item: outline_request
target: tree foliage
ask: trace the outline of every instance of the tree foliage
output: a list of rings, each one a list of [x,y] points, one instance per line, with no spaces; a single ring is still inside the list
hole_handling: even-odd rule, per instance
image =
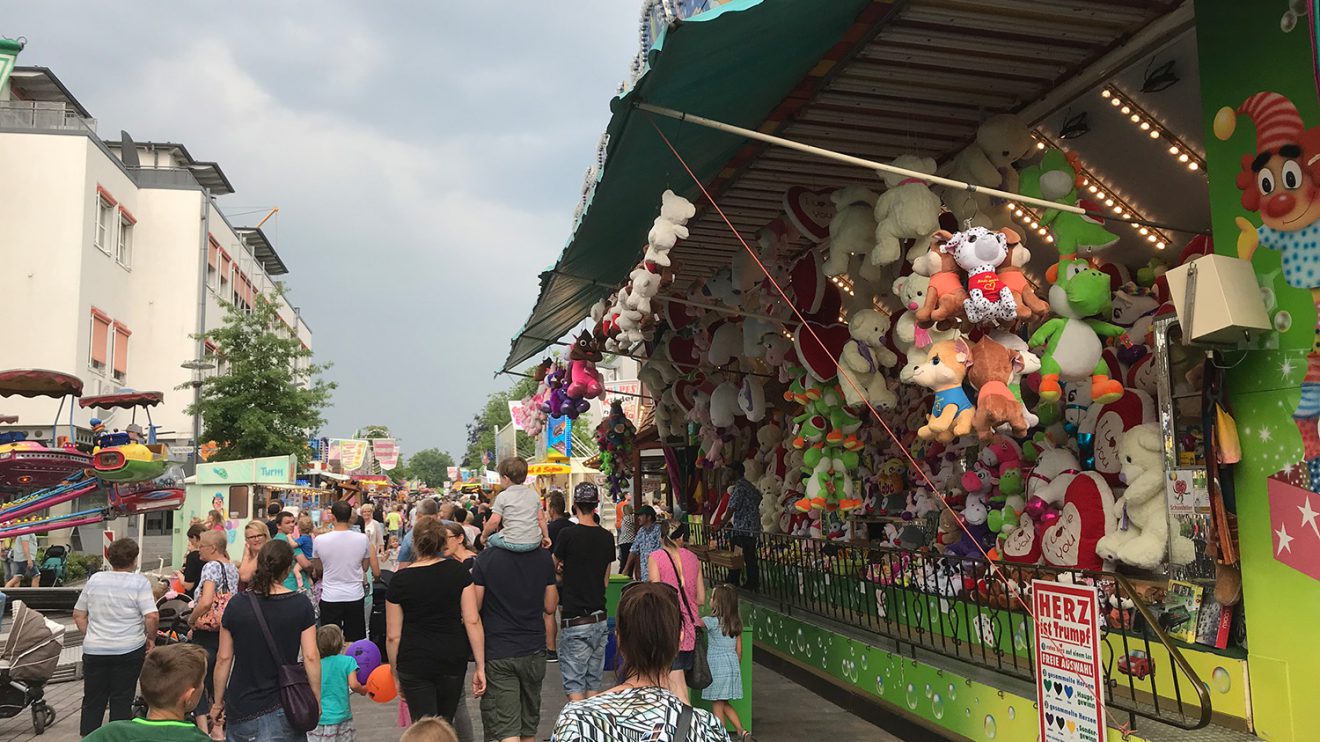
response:
[[[511,422],[512,418],[508,408],[508,402],[520,400],[535,393],[539,382],[529,377],[521,377],[510,389],[496,392],[489,395],[481,412],[475,415],[467,427],[468,446],[464,454],[462,466],[476,468],[482,466],[482,452],[490,451],[493,456],[496,448],[495,439],[496,431]],[[535,441],[523,432],[517,431],[517,447],[520,454],[534,450]],[[491,467],[496,464],[492,460]]]
[[[249,311],[227,303],[224,324],[206,333],[204,337],[215,345],[225,371],[203,380],[198,401],[187,409],[187,414],[200,414],[203,422],[202,439],[215,441],[219,447],[212,458],[221,461],[280,455],[296,454],[304,464],[309,458],[308,438],[325,423],[322,414],[336,385],[320,378],[327,366],[311,364],[312,354],[296,337],[281,331],[282,325],[275,302],[260,294]]]
[[[455,465],[451,455],[435,448],[428,448],[417,452],[410,457],[407,462],[407,477],[422,480],[428,487],[440,487],[448,478],[448,468]]]

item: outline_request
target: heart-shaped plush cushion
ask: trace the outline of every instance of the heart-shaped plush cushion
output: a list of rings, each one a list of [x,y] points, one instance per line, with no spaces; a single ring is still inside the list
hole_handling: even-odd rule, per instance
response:
[[[838,322],[842,306],[842,294],[838,286],[827,280],[821,293],[821,302],[816,311],[804,314],[809,320],[825,324],[832,324]]]
[[[798,358],[811,376],[821,382],[826,382],[836,378],[838,369],[837,361],[845,345],[851,339],[847,325],[841,323],[823,324],[810,321],[795,330],[794,343]],[[808,326],[813,332],[808,332]]]
[[[701,361],[701,354],[694,341],[690,338],[675,334],[671,334],[667,341],[667,354],[672,363],[678,368],[679,372],[684,374],[691,373]]]
[[[819,244],[829,237],[829,224],[835,213],[835,207],[829,196],[829,191],[818,192],[799,186],[789,187],[784,196],[784,206],[786,215],[789,221],[799,232],[813,243]]]
[[[811,316],[820,310],[824,300],[825,288],[828,283],[821,262],[820,255],[814,250],[810,250],[797,261],[790,272],[790,288],[798,309],[805,315]]]
[[[697,316],[689,306],[672,300],[666,300],[662,305],[663,318],[671,329],[677,330],[688,326],[697,320]]]

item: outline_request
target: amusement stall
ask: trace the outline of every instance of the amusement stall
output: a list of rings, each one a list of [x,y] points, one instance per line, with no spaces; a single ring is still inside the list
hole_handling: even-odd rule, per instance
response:
[[[638,73],[618,98],[567,247],[541,279],[541,293],[504,366],[513,370],[555,344],[568,351],[533,368],[542,385],[523,405],[555,420],[606,396],[595,366],[606,353],[638,358],[673,490],[700,522],[694,541],[727,553],[727,465],[738,461],[762,495],[758,546],[736,558],[759,565],[759,586],[743,595],[761,659],[864,696],[915,729],[974,739],[1172,739],[1202,729],[1220,739],[1314,739],[1320,731],[1304,700],[1319,678],[1313,642],[1295,642],[1298,617],[1320,611],[1320,465],[1314,256],[1320,171],[1309,155],[1320,116],[1312,6],[1295,2],[839,2],[785,2],[734,2],[667,26],[644,46]],[[601,424],[601,452],[631,452],[638,431]],[[627,460],[616,470],[605,456],[613,496],[626,496]]]

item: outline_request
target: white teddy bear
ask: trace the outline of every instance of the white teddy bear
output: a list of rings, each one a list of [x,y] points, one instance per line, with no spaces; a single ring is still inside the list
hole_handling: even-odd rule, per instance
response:
[[[882,177],[888,188],[875,202],[874,215],[876,221],[875,246],[871,252],[869,262],[874,265],[889,265],[902,258],[901,239],[916,239],[923,247],[931,234],[938,230],[941,201],[926,182],[912,177],[885,172]],[[930,175],[936,173],[936,162],[933,158],[901,155],[890,164],[904,169]]]
[[[651,299],[659,293],[661,280],[660,275],[652,272],[642,265],[633,270],[630,275],[631,285],[630,298],[631,308],[639,311],[644,314],[653,314]]]
[[[648,234],[648,245],[645,257],[646,261],[667,267],[671,265],[667,254],[674,246],[678,239],[688,239],[689,233],[685,223],[695,214],[695,207],[686,199],[676,195],[669,189],[662,194],[662,203],[660,215],[654,220],[653,225]]]
[[[883,409],[893,408],[897,403],[897,395],[889,386],[883,369],[893,367],[898,360],[895,354],[884,345],[884,338],[890,327],[890,319],[883,313],[873,308],[855,312],[848,322],[851,340],[844,345],[839,361],[848,371],[858,389],[844,379],[841,383],[847,405],[857,405],[863,402],[863,393],[870,404]]]
[[[730,381],[725,381],[715,388],[711,395],[709,403],[709,416],[711,424],[717,428],[727,428],[733,425],[736,417],[740,410],[738,403],[739,387]]]
[[[916,326],[916,310],[924,305],[926,292],[929,288],[930,278],[916,273],[896,279],[893,283],[893,294],[898,297],[905,310],[894,325],[894,339],[905,359],[912,361],[924,360],[925,356],[924,349],[937,342],[954,339],[958,336],[958,329],[941,330],[933,328],[927,330]]]
[[[971,184],[1017,193],[1018,176],[1011,164],[1026,155],[1035,144],[1027,124],[1015,114],[1000,114],[987,119],[978,129],[975,141],[955,157],[947,173],[948,177]],[[989,227],[1006,226],[1010,223],[1006,207],[995,208],[989,195],[982,193],[972,193],[961,189],[943,188],[943,201],[957,219],[959,226],[970,220],[973,225]]]
[[[1166,475],[1164,469],[1163,439],[1157,423],[1146,423],[1129,430],[1118,444],[1122,477],[1128,488],[1115,503],[1116,528],[1097,542],[1096,552],[1104,561],[1116,560],[1141,569],[1155,569],[1168,555],[1172,564],[1178,565],[1190,563],[1195,557],[1192,540],[1178,533],[1178,523],[1169,515],[1166,500]],[[1171,536],[1173,540],[1172,549],[1168,544]]]
[[[829,226],[830,241],[828,258],[823,265],[824,274],[831,276],[841,275],[847,272],[851,255],[870,255],[874,247],[876,225],[874,213],[877,196],[873,191],[857,186],[849,186],[834,192],[831,197],[837,208],[836,213]]]
[[[710,340],[710,345],[707,355],[707,359],[712,366],[721,367],[737,360],[743,344],[742,324],[735,322],[723,322],[715,331]]]
[[[712,299],[729,307],[736,307],[740,305],[742,292],[734,283],[732,279],[732,271],[728,268],[723,268],[713,274],[705,283],[701,290],[703,297],[708,301]]]

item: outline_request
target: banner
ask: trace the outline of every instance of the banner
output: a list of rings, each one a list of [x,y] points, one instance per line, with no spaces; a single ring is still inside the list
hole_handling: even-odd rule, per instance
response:
[[[16,57],[23,47],[21,42],[14,40],[0,38],[0,89],[5,89],[7,85],[9,76],[16,64]]]
[[[1033,582],[1033,611],[1035,619],[1037,692],[1040,738],[1041,742],[1104,742],[1106,735],[1104,715],[1097,588],[1038,580]],[[1142,679],[1150,673],[1150,658],[1143,652],[1133,650],[1118,660],[1118,670]]]
[[[338,441],[341,470],[346,473],[356,470],[362,467],[365,462],[368,441],[364,440],[350,439],[342,439]]]
[[[547,431],[546,435],[547,445],[545,457],[548,461],[557,462],[568,461],[572,454],[571,430],[572,422],[568,417],[550,417],[547,422]]]
[[[495,442],[496,446],[494,463],[517,456],[517,435],[518,431],[513,422],[496,431]]]
[[[532,429],[530,418],[530,414],[531,410],[520,400],[515,401],[511,400],[508,404],[512,422],[516,429],[530,435],[535,435],[538,431]]]
[[[460,476],[460,472],[459,467],[451,466],[447,468],[447,477],[451,482],[458,481]]]
[[[382,470],[388,471],[393,469],[397,466],[399,458],[398,448],[395,440],[383,438],[379,438],[372,441],[372,451]]]
[[[640,396],[635,396],[642,394],[642,384],[638,379],[610,381],[605,383],[607,407],[611,400],[612,395],[620,398],[624,414],[635,426],[640,427],[641,423],[642,400]]]
[[[560,463],[538,463],[529,465],[528,470],[529,475],[537,476],[542,475],[546,475],[567,474],[571,473],[571,465]]]

